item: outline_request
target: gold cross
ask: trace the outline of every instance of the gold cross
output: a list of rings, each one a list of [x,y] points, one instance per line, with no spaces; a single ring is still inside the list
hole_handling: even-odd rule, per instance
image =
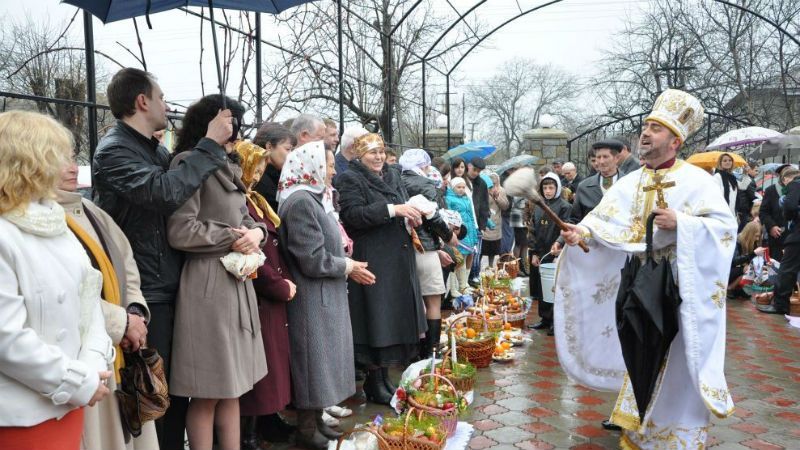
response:
[[[658,207],[663,209],[668,208],[668,205],[664,198],[663,190],[667,188],[673,187],[677,184],[673,181],[662,183],[664,176],[656,172],[653,176],[653,184],[648,186],[643,187],[643,191],[647,192],[655,190],[657,195],[657,201],[656,203]]]

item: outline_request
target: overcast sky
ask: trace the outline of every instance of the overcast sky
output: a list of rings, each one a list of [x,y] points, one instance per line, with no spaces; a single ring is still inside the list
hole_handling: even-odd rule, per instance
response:
[[[500,30],[469,56],[455,74],[455,79],[462,79],[462,84],[478,84],[494,73],[500,63],[514,57],[529,57],[543,63],[553,63],[586,79],[596,73],[594,64],[610,46],[612,33],[621,28],[625,21],[637,16],[638,9],[646,5],[647,0],[567,0],[526,16]],[[199,19],[176,10],[151,15],[153,29],[149,31],[143,19],[139,24],[149,70],[157,76],[168,100],[186,105],[201,96],[198,62],[200,57],[199,32]],[[61,4],[56,0],[19,1],[3,0],[0,4],[0,17],[21,21],[27,15],[37,22],[48,22],[56,27],[69,20],[76,10],[73,6]],[[106,25],[95,19],[94,26],[96,49],[108,54],[125,65],[139,66],[135,59],[116,43],[121,43],[138,53],[133,25],[130,20]],[[479,20],[491,27],[528,8],[544,2],[543,0],[490,0],[477,9]],[[213,55],[209,38],[204,55],[204,74],[207,92],[213,92],[216,82]],[[263,34],[266,39],[275,38],[275,31],[271,21],[267,16],[263,22]],[[450,0],[451,4],[461,12],[465,11],[478,0]],[[442,13],[455,15],[447,0],[431,0]],[[79,14],[72,35],[82,43],[82,23]],[[430,80],[433,91],[443,90],[444,78]],[[103,66],[112,73],[118,67],[111,62],[102,62]],[[451,89],[460,93],[458,85]],[[206,24],[206,38],[210,35]]]

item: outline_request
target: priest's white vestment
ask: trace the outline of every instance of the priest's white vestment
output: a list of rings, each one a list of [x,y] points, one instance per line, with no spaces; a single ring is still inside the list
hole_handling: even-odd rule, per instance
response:
[[[607,191],[599,205],[579,223],[592,234],[586,237],[591,252],[585,254],[577,247],[566,248],[559,259],[555,285],[554,323],[558,355],[562,366],[570,377],[587,386],[601,390],[619,390],[619,396],[610,420],[623,428],[621,448],[665,449],[704,448],[710,418],[709,411],[720,417],[730,416],[734,408],[724,375],[726,324],[726,287],[736,240],[737,223],[712,177],[704,171],[678,159],[672,167],[658,170],[663,183],[675,182],[675,186],[662,190],[667,206],[677,212],[677,230],[654,230],[655,259],[668,256],[681,296],[679,332],[674,339],[643,421],[639,419],[638,409],[626,372],[616,328],[615,305],[621,270],[628,255],[644,258],[644,224],[651,211],[656,208],[657,191],[642,189],[654,184],[654,170],[642,168],[621,178]]]

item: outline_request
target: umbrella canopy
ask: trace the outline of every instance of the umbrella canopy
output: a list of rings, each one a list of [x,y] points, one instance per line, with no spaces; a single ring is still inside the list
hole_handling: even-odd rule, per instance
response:
[[[449,161],[457,157],[461,158],[468,162],[475,157],[487,158],[496,152],[496,147],[488,142],[484,141],[473,141],[452,148],[442,156]]]
[[[786,135],[769,139],[767,142],[763,143],[760,150],[754,154],[754,158],[764,159],[784,155],[789,156],[792,151],[796,151],[795,154],[800,154],[800,135]]]
[[[176,8],[190,6],[209,7],[209,17],[211,24],[214,51],[219,90],[222,95],[222,104],[224,109],[226,100],[217,40],[216,27],[214,21],[214,7],[218,7],[235,10],[272,13],[276,14],[288,8],[310,2],[315,0],[115,0],[62,0],[62,2],[81,8],[106,23],[142,16],[147,16],[149,26],[149,15],[154,13],[161,12]]]
[[[62,0],[62,2],[84,9],[105,23],[153,14],[177,8],[193,6],[200,7],[208,7],[211,2],[207,0],[126,0],[122,1],[106,0]],[[313,0],[213,0],[213,7],[225,9],[270,13],[277,14],[289,8],[309,2]]]
[[[521,155],[518,155],[511,158],[502,163],[497,166],[495,172],[499,175],[510,169],[533,165],[537,162],[539,158],[532,155],[525,154]]]
[[[743,146],[753,144],[759,144],[767,141],[772,138],[782,137],[784,135],[777,131],[761,127],[747,127],[727,132],[719,136],[706,147],[707,150],[719,150]]]
[[[748,164],[745,159],[740,155],[734,153],[718,151],[706,151],[708,152],[696,153],[690,156],[686,161],[694,165],[702,168],[706,170],[716,168],[719,158],[724,154],[730,155],[733,159],[734,167],[743,167]]]
[[[647,258],[643,265],[637,255],[629,256],[622,270],[620,285],[616,302],[616,313],[617,329],[623,356],[636,401],[640,418],[643,420],[671,344],[678,331],[680,298],[678,288],[675,282],[669,260],[665,256],[659,261],[654,260],[652,252],[653,222],[656,214],[652,214],[648,217],[646,229]]]

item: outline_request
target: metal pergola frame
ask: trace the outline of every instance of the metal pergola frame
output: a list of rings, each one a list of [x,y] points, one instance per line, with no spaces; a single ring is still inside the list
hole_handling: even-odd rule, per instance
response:
[[[368,24],[384,38],[388,39],[391,45],[395,44],[394,34],[417,8],[422,4],[424,0],[416,0],[393,26],[388,35],[344,6],[342,0],[336,1],[337,27],[338,68],[299,54],[263,39],[261,35],[261,13],[255,13],[255,31],[253,35],[221,22],[214,20],[214,26],[220,26],[230,31],[248,36],[255,40],[256,48],[256,72],[255,89],[257,126],[263,118],[262,93],[262,44],[298,57],[302,57],[310,63],[337,72],[339,126],[342,133],[344,126],[344,111],[343,92],[344,78],[348,77],[360,82],[370,83],[343,72],[343,32],[342,28],[343,9],[359,20]],[[430,63],[432,59],[438,58],[443,55],[430,56],[457,25],[479,10],[489,0],[479,0],[465,12],[460,13],[453,7],[458,16],[439,36],[422,56],[414,52],[410,52],[421,64],[421,75],[422,93],[420,101],[422,110],[422,146],[427,147],[427,133],[426,116],[428,109],[426,91],[427,87],[426,70],[429,66],[444,77],[446,86],[445,114],[447,119],[447,145],[450,145],[450,80],[453,73],[473,50],[494,34],[513,22],[532,13],[553,5],[564,2],[564,0],[552,0],[519,12],[514,16],[504,21],[480,37],[466,50],[452,66],[443,70]],[[89,155],[91,161],[98,140],[97,131],[97,111],[108,107],[96,102],[95,54],[92,16],[84,10],[83,15],[86,66],[86,102],[64,99],[0,92],[0,97],[25,98],[39,102],[64,103],[87,108]],[[744,6],[723,0],[710,0],[717,3],[746,12],[769,24],[800,47],[800,41],[777,23]],[[389,82],[386,108],[390,115],[394,114],[393,104],[395,95],[391,88],[391,71],[388,71]],[[208,17],[185,8],[180,8],[183,12],[200,17],[204,20],[213,20]],[[636,114],[627,118],[608,122],[605,126],[636,117]],[[577,139],[597,130],[590,130],[569,141],[569,145]],[[738,119],[721,115],[729,121]],[[707,113],[711,116],[720,115],[713,113]],[[710,133],[710,119],[708,129]]]

